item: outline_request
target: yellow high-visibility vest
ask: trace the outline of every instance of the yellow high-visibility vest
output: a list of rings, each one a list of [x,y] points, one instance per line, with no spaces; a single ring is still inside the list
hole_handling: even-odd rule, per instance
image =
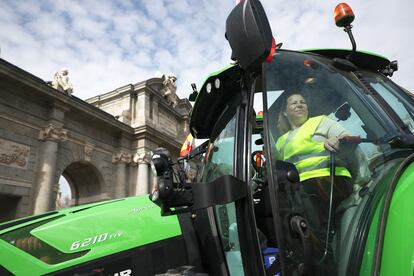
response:
[[[297,132],[289,137],[290,131],[281,136],[276,143],[276,148],[279,154],[279,158],[284,161],[292,163],[295,165],[299,172],[300,182],[311,178],[329,176],[330,174],[330,153],[324,147],[324,142],[315,142],[312,137],[322,120],[327,116],[322,115],[320,116],[309,118],[297,131]],[[351,177],[350,172],[345,168],[343,163],[341,160],[337,160],[337,165],[335,168],[335,175],[340,176]]]

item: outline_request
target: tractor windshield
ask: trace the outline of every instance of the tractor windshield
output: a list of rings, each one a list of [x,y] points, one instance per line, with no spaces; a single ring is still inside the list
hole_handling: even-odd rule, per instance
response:
[[[333,65],[330,59],[311,54],[285,51],[280,51],[271,63],[266,65],[266,97],[267,106],[263,106],[268,124],[267,132],[269,144],[264,145],[265,150],[268,146],[269,163],[272,167],[280,220],[282,229],[285,254],[290,270],[300,270],[300,262],[304,264],[318,275],[346,275],[353,249],[352,244],[358,232],[358,225],[364,216],[363,210],[369,207],[369,191],[373,191],[387,176],[388,169],[396,158],[405,154],[403,150],[392,148],[387,142],[398,134],[414,132],[414,108],[412,99],[399,88],[386,78],[377,73],[359,70],[359,77],[352,73],[340,70]],[[366,91],[370,89],[379,94],[407,127],[402,128],[395,125],[395,121],[386,114],[379,103]],[[280,166],[287,163],[293,164],[299,177],[299,182],[286,181],[275,171],[280,171]],[[269,237],[273,236],[265,217],[259,217],[266,212],[256,210],[258,228]],[[302,229],[294,229],[294,217],[304,223]],[[258,97],[255,97],[255,109],[261,108]],[[257,209],[261,208],[259,203]]]

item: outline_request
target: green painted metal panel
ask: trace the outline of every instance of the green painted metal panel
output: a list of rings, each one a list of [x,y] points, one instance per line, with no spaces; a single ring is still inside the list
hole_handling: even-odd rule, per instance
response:
[[[221,69],[217,71],[210,74],[207,78],[207,79],[211,77],[216,76],[230,68],[236,66],[235,64],[229,64],[227,65]]]
[[[370,227],[366,243],[362,262],[360,271],[360,275],[363,276],[367,276],[372,275],[372,268],[373,260],[375,252],[375,248],[379,218],[380,210],[381,210],[383,205],[383,201],[381,201],[379,205],[381,207],[376,209]]]
[[[413,275],[414,269],[414,184],[414,164],[410,164],[401,176],[393,194],[387,220],[385,232],[383,249],[381,263],[381,275]]]
[[[159,207],[152,203],[146,195],[107,202],[87,205],[62,210],[58,213],[64,216],[45,223],[31,230],[30,234],[61,252],[68,254],[85,251],[85,255],[55,264],[51,264],[33,256],[0,238],[0,264],[16,275],[40,275],[69,267],[122,251],[181,235],[181,230],[177,216],[161,217]],[[5,229],[0,233],[1,238],[12,235],[19,226],[14,226],[13,228]]]
[[[414,207],[414,187],[413,183],[414,175],[414,164],[410,164],[401,176],[392,197],[391,203],[387,220],[381,263],[381,275],[413,275],[414,269],[414,217],[413,213]],[[373,260],[375,252],[379,215],[383,205],[382,199],[377,209],[376,209],[369,231],[360,272],[360,275],[365,276],[372,275],[373,269]]]
[[[98,243],[98,240],[104,240],[99,248],[103,250],[107,250],[105,247],[115,246],[116,248],[125,247],[134,247],[149,243],[181,234],[178,224],[173,222],[177,218],[173,216],[173,220],[161,218],[159,207],[152,203],[147,196],[116,201],[109,205],[103,205],[81,211],[82,215],[78,213],[67,213],[65,217],[56,222],[48,223],[39,227],[32,231],[32,234],[42,240],[47,241],[63,252],[70,253],[92,248]],[[72,245],[76,240],[87,245],[85,246],[80,246],[76,249],[70,249],[77,247]],[[97,237],[95,243],[92,243],[96,235]],[[91,238],[90,242],[85,241],[89,238]],[[108,237],[103,237],[106,232]]]

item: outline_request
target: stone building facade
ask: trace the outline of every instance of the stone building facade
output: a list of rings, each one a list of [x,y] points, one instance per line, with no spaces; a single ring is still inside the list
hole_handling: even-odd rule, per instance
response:
[[[162,146],[177,154],[188,132],[188,116],[191,106],[186,99],[178,99],[174,104],[164,98],[164,84],[162,78],[154,78],[132,85],[127,85],[105,94],[84,101],[53,89],[44,81],[1,59],[0,61],[0,222],[19,217],[45,212],[55,208],[58,188],[58,180],[63,175],[68,181],[71,189],[74,205],[106,199],[117,198],[138,194],[147,194],[150,188],[149,167],[151,151],[157,147]]]

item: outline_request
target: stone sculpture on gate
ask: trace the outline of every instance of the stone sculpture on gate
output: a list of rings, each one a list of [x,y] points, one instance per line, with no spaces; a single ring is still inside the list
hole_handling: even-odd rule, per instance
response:
[[[70,96],[73,92],[73,86],[69,80],[68,74],[68,70],[66,69],[62,69],[54,74],[54,79],[51,84],[53,88],[64,93],[65,93]]]

